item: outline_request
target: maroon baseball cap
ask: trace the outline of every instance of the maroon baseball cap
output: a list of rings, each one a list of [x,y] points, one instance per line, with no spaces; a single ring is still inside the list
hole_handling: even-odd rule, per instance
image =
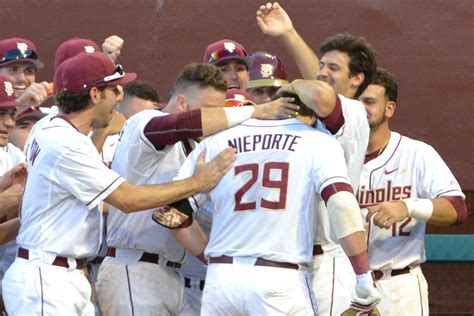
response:
[[[78,54],[83,52],[88,53],[92,53],[100,50],[98,44],[93,41],[89,39],[84,39],[76,37],[68,40],[62,43],[58,48],[55,55],[54,69],[57,69],[58,67],[63,61],[75,56]]]
[[[37,121],[47,115],[47,114],[43,112],[39,109],[36,107],[30,106],[32,107],[29,107],[23,111],[16,115],[15,120],[17,125],[21,124],[26,121],[28,120],[33,121]]]
[[[21,105],[16,102],[13,85],[7,78],[7,77],[0,75],[0,108],[15,108]]]
[[[73,94],[82,92],[94,87],[122,85],[136,79],[137,77],[136,73],[125,73],[121,65],[115,65],[106,53],[100,52],[95,52],[88,54],[79,54],[62,62],[59,66],[55,73],[54,82],[54,86],[55,92],[62,91]]]
[[[284,68],[282,61],[276,56],[264,51],[258,51],[252,52],[249,56],[253,61],[253,63],[249,70],[249,81],[247,87],[247,89],[270,86],[271,87],[280,87],[288,83],[288,77]]]
[[[225,101],[225,107],[234,107],[250,105],[255,105],[255,104],[254,100],[250,94],[245,91],[236,88],[232,88],[232,89],[227,90]]]
[[[233,59],[242,61],[247,67],[248,70],[252,64],[252,60],[248,57],[246,52],[243,46],[239,43],[228,39],[224,39],[213,43],[208,46],[207,47],[204,55],[203,62],[209,64],[217,64],[223,61]]]
[[[39,60],[36,47],[32,42],[26,39],[18,38],[12,38],[8,39],[0,40],[0,67],[8,65],[14,63],[22,61],[27,61],[32,63],[38,68],[43,68],[44,64]]]

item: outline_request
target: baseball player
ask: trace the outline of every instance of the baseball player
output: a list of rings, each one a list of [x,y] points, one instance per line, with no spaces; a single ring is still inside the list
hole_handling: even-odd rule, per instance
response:
[[[257,104],[265,103],[274,100],[277,92],[280,87],[288,83],[288,77],[281,59],[277,56],[264,51],[257,51],[249,54],[249,56],[252,60],[252,64],[249,70],[249,81],[247,85],[247,92],[250,94]]]
[[[327,203],[337,235],[351,259],[359,280],[358,293],[365,304],[373,306],[379,299],[370,274],[360,212],[348,180],[342,150],[335,139],[310,127],[316,119],[313,112],[303,106],[297,119],[277,121],[266,121],[250,120],[240,125],[205,139],[188,158],[180,172],[181,177],[193,172],[191,165],[203,149],[213,157],[222,147],[231,145],[237,149],[237,161],[218,186],[208,194],[198,196],[170,205],[184,213],[184,220],[178,223],[168,222],[169,207],[157,210],[153,215],[154,220],[174,229],[175,236],[195,255],[203,251],[209,263],[204,290],[201,315],[313,315],[318,312],[313,297],[307,265],[312,261],[312,251],[315,216],[315,195],[319,193]],[[204,236],[199,234],[199,227],[192,219],[192,211],[207,199],[214,203],[212,225],[209,241],[206,247]],[[331,102],[335,100],[319,99],[320,103]],[[324,147],[324,151],[313,150]],[[326,85],[323,89],[333,89]]]
[[[61,63],[55,74],[55,88],[58,92],[56,98],[60,111],[59,115],[34,136],[27,160],[29,165],[21,212],[21,227],[17,238],[18,248],[17,258],[5,275],[3,281],[3,295],[8,315],[54,314],[59,315],[94,315],[94,308],[90,301],[91,287],[83,272],[84,258],[96,253],[100,244],[101,228],[101,205],[104,201],[126,212],[133,212],[159,206],[214,187],[233,162],[233,150],[226,150],[209,164],[200,163],[194,175],[184,181],[158,185],[136,186],[129,183],[103,164],[97,151],[87,134],[92,127],[101,128],[108,124],[111,112],[117,103],[116,86],[136,79],[136,74],[124,72],[121,67],[116,67],[106,54],[97,52],[89,54],[79,54]]]
[[[14,87],[12,83],[6,76],[0,75],[0,177],[0,190],[1,194],[0,213],[0,223],[6,222],[17,217],[23,191],[23,183],[14,179],[21,173],[25,173],[26,168],[24,164],[25,158],[22,151],[7,141],[15,123],[15,119],[16,107],[20,105],[15,101],[15,96]],[[16,249],[16,245],[14,241],[9,241],[0,247],[0,280],[8,267],[14,259]],[[0,310],[3,311],[3,305],[0,299]],[[3,241],[7,242],[8,238]],[[11,224],[11,223],[5,225],[7,226]]]
[[[248,69],[250,68],[252,61],[243,46],[238,42],[228,39],[224,39],[207,45],[203,59],[203,63],[216,65],[222,72],[227,83],[228,89],[235,88],[240,89],[245,91],[247,89],[247,85],[249,78],[249,74]]]
[[[29,134],[34,124],[42,118],[47,115],[38,108],[34,107],[30,107],[25,110],[19,113],[15,117],[15,125],[9,135],[9,141],[18,148],[24,148]]]
[[[313,108],[320,118],[315,128],[334,135],[343,148],[349,177],[353,188],[358,188],[359,178],[362,167],[370,133],[365,110],[362,104],[355,100],[350,100],[360,95],[368,84],[376,68],[375,52],[369,43],[363,39],[349,34],[338,34],[325,40],[320,46],[321,59],[320,60],[296,31],[289,16],[278,3],[268,3],[261,6],[257,12],[257,22],[263,33],[279,39],[286,48],[297,64],[304,79],[315,79],[326,82],[332,86],[338,95],[336,103],[326,108]],[[356,280],[349,263],[341,248],[332,236],[327,212],[323,203],[319,200],[318,204],[317,223],[318,227],[315,239],[313,271],[313,286],[321,315],[340,315],[348,306],[353,295],[353,285]],[[298,81],[292,85],[297,90],[306,84]],[[303,88],[298,94],[305,92]]]
[[[171,181],[178,171],[186,156],[192,149],[193,140],[209,135],[253,117],[271,117],[274,113],[269,114],[263,107],[233,108],[222,109],[227,88],[226,83],[219,69],[213,65],[199,64],[191,64],[185,68],[176,81],[170,101],[164,110],[171,115],[155,110],[145,110],[129,118],[120,135],[119,141],[111,167],[130,182],[136,184],[162,183]],[[110,249],[100,268],[97,285],[99,304],[104,315],[114,315],[131,311],[141,314],[152,314],[160,311],[172,314],[180,313],[184,309],[183,292],[183,283],[176,271],[185,260],[185,251],[174,239],[168,230],[154,224],[150,219],[152,210],[138,214],[125,214],[114,207],[110,207],[107,226],[107,243]],[[290,114],[285,111],[284,116]]]
[[[64,42],[58,47],[55,53],[54,68],[56,70],[62,62],[81,53],[91,53],[100,51],[99,45],[92,40],[75,37]],[[32,127],[24,148],[22,148],[26,155],[28,155],[27,150],[32,138],[36,131],[41,129],[46,124],[55,116],[59,113],[59,109],[57,106],[53,105],[50,109],[49,114],[45,117],[41,119]],[[119,53],[115,53],[114,49],[121,49],[123,45],[123,40],[113,34],[105,39],[102,45],[104,50],[112,60],[115,60]],[[103,147],[97,146],[99,150]],[[117,89],[121,89],[119,85]]]
[[[370,265],[374,272],[377,288],[381,291],[382,299],[378,307],[382,315],[429,315],[427,283],[419,266],[425,261],[424,239],[426,224],[445,225],[463,222],[467,217],[468,212],[464,201],[465,197],[457,181],[443,160],[431,146],[422,142],[408,138],[390,130],[389,121],[395,113],[397,97],[397,86],[394,76],[379,67],[376,76],[360,97],[367,110],[371,133],[365,163],[362,171],[359,190],[357,197],[367,219],[368,245]]]
[[[22,38],[10,38],[8,39],[0,40],[0,75],[4,75],[13,83],[16,99],[19,104],[18,110],[21,112],[29,106],[37,106],[44,102],[49,97],[53,94],[48,81],[36,82],[36,72],[38,68],[43,68],[44,64],[40,61],[36,47],[33,42]]]

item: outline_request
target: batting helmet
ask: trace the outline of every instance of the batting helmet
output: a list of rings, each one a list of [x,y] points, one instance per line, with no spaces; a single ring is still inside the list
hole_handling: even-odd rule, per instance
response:
[[[264,51],[258,51],[252,52],[249,56],[253,61],[253,63],[249,70],[249,81],[247,87],[249,89],[268,86],[279,87],[288,83],[288,77],[285,71],[282,61],[276,56]]]
[[[255,105],[255,103],[250,95],[245,91],[238,89],[234,88],[227,90],[225,102],[225,107],[236,107],[250,105]]]

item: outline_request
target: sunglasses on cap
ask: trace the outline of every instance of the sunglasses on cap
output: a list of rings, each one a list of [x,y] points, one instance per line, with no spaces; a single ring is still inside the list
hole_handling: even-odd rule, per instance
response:
[[[214,63],[214,62],[219,60],[220,59],[228,57],[233,57],[235,56],[236,58],[241,57],[243,57],[247,55],[245,51],[243,50],[242,49],[243,55],[231,53],[225,50],[219,50],[211,53],[208,60],[208,63]]]
[[[33,50],[29,49],[25,50],[16,49],[12,49],[4,53],[4,55],[1,60],[0,63],[6,62],[14,60],[27,59],[27,58],[32,59],[38,59],[37,53]]]
[[[121,78],[125,76],[125,72],[123,71],[123,67],[119,64],[117,64],[116,67],[115,72],[111,75],[104,77],[104,78],[91,83],[85,84],[84,83],[83,87],[86,88],[98,85],[103,83],[107,83]]]

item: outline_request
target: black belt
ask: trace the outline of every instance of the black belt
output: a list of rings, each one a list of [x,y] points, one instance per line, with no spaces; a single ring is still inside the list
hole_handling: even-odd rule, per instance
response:
[[[191,279],[187,277],[184,277],[184,286],[187,288],[192,288],[191,283]],[[203,290],[205,285],[205,281],[201,279],[200,281],[199,279],[199,288],[201,291]]]
[[[57,256],[51,264],[57,266],[58,266],[66,268],[70,268],[67,257]],[[29,250],[21,247],[18,248],[17,256],[24,259],[29,260]],[[76,269],[83,269],[86,265],[86,263],[85,259],[75,259],[76,263]]]
[[[410,273],[410,267],[406,267],[402,269],[395,269],[391,270],[390,275],[391,277],[396,276],[404,274]],[[383,278],[384,274],[384,272],[380,270],[372,270],[375,280],[379,280]]]
[[[257,266],[262,266],[273,267],[291,269],[298,270],[299,266],[296,264],[273,261],[261,258],[257,258],[257,259],[254,265]],[[211,257],[209,261],[211,263],[229,263],[229,264],[233,263],[233,257],[227,256],[221,256],[219,257]]]
[[[313,248],[313,256],[319,255],[323,254],[323,250],[321,246],[322,245],[314,245]]]
[[[143,254],[138,261],[158,264],[159,262],[159,256],[160,255],[151,253],[145,252],[143,252]],[[182,267],[181,263],[169,261],[166,261],[166,266],[178,269]],[[107,256],[114,257],[116,257],[116,248],[112,247],[109,247],[107,252]]]

